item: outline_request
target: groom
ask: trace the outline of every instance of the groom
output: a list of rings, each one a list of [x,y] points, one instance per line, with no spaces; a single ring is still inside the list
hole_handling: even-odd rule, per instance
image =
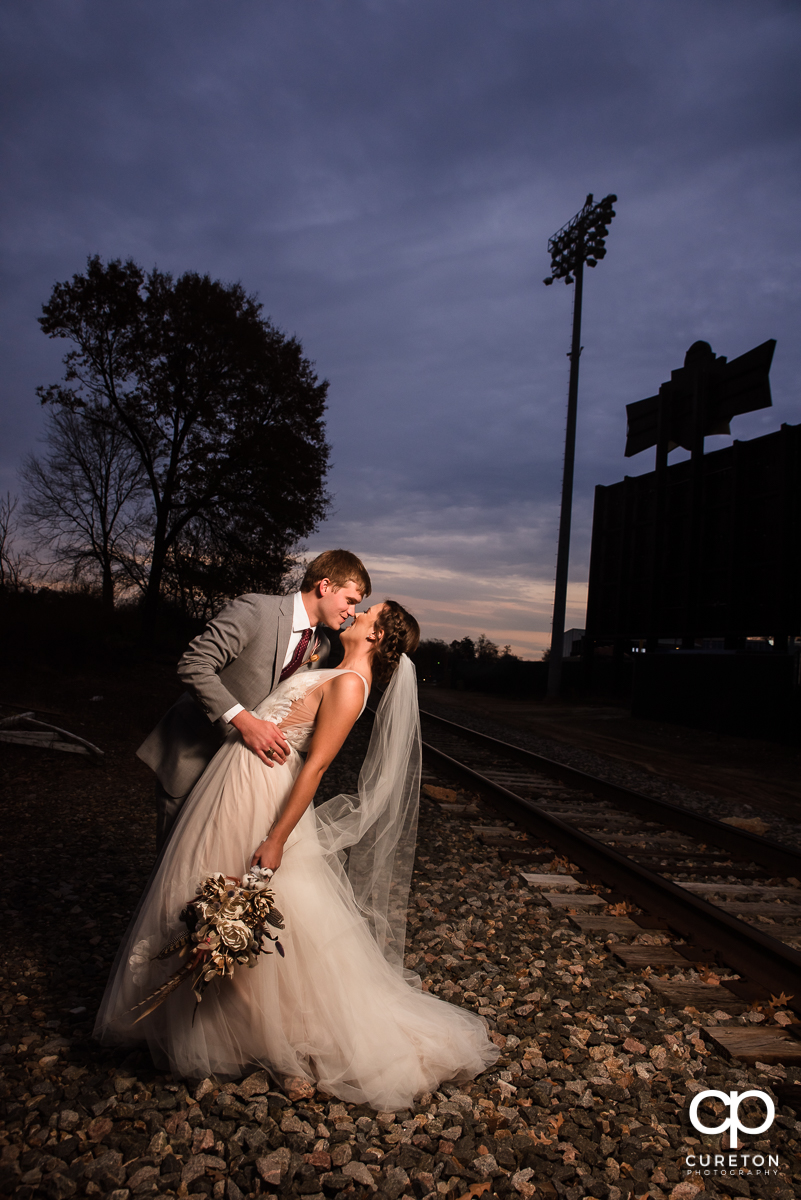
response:
[[[370,578],[359,558],[342,549],[325,552],[314,559],[307,569],[299,592],[284,597],[249,593],[230,602],[191,643],[178,665],[178,675],[189,690],[174,704],[137,751],[137,755],[157,773],[157,849],[162,848],[183,803],[222,742],[230,725],[235,725],[247,747],[267,766],[282,765],[290,749],[276,724],[258,719],[248,710],[259,704],[279,683],[300,668],[321,667],[330,650],[328,639],[316,628],[324,624],[337,631],[371,590]]]

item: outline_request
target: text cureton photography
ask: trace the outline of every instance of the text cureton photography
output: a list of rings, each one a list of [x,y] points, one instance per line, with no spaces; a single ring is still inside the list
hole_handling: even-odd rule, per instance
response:
[[[695,1129],[706,1135],[727,1134],[729,1153],[703,1152],[688,1153],[685,1160],[685,1175],[718,1175],[722,1176],[777,1175],[780,1163],[779,1154],[738,1149],[741,1143],[740,1135],[758,1136],[770,1129],[775,1117],[775,1107],[770,1095],[756,1088],[741,1092],[732,1090],[728,1094],[713,1088],[696,1093],[689,1105],[689,1118]],[[759,1124],[745,1124],[740,1117],[740,1104],[749,1099],[759,1100],[766,1110],[765,1119]],[[701,1106],[712,1101],[719,1102],[714,1106],[721,1113],[728,1110],[728,1115],[717,1124],[706,1124],[699,1113]]]

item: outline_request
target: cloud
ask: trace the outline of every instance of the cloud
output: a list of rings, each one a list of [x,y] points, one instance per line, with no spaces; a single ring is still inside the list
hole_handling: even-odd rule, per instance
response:
[[[61,345],[46,341],[35,319],[54,282],[82,269],[90,253],[244,281],[278,325],[296,334],[329,382],[334,511],[312,540],[316,548],[343,542],[382,562],[389,582],[426,606],[424,630],[479,632],[534,648],[547,643],[563,447],[572,289],[541,285],[548,270],[547,239],[580,207],[587,192],[620,196],[604,262],[587,276],[583,325],[572,564],[575,598],[568,622],[581,626],[594,486],[651,468],[650,453],[625,461],[625,403],[653,394],[698,337],[731,358],[771,336],[779,340],[772,373],[775,409],[738,419],[735,436],[752,437],[798,419],[799,87],[796,57],[801,13],[790,0],[678,0],[667,6],[624,0],[532,4],[527,0],[356,0],[192,2],[41,0],[2,8],[5,178],[0,239],[0,344],[3,354],[0,489],[14,488],[16,464],[34,445],[41,421],[33,389],[58,377]]]

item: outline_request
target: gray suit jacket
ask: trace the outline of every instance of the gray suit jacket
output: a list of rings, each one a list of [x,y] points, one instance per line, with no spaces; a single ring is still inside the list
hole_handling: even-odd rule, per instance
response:
[[[176,797],[187,795],[220,746],[229,726],[220,722],[221,715],[239,703],[249,710],[259,704],[277,685],[292,632],[294,597],[247,594],[229,602],[190,645],[178,664],[178,674],[189,690],[174,704],[135,753],[154,770],[166,793]],[[320,657],[311,667],[320,667],[328,655],[331,645],[320,631],[311,647]]]

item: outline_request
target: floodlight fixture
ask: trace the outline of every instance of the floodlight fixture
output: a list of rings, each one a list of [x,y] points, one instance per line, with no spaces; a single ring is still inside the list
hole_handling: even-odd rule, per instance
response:
[[[564,279],[566,284],[574,282],[573,276],[580,262],[593,267],[606,253],[604,242],[608,234],[608,226],[616,214],[613,206],[617,199],[612,193],[597,203],[593,203],[593,195],[589,194],[582,209],[548,241],[548,249],[551,256],[552,274],[543,281],[548,286],[558,279]]]

